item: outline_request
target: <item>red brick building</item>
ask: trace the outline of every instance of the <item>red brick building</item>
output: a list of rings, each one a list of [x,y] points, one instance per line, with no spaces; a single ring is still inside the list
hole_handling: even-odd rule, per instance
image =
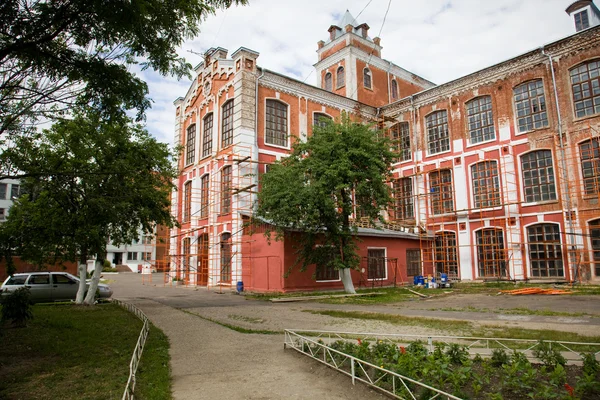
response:
[[[369,25],[355,21],[347,11],[339,24],[329,27],[329,39],[318,43],[317,88],[257,66],[258,53],[243,47],[230,54],[223,48],[211,48],[195,71],[196,77],[184,98],[177,99],[175,141],[186,148],[179,165],[182,171],[172,205],[182,227],[172,231],[169,261],[189,285],[234,285],[240,280],[253,290],[287,290],[341,287],[337,273],[316,268],[303,273],[290,269],[294,261],[291,232],[284,241],[267,243],[261,234],[250,235],[244,224],[250,217],[260,178],[270,164],[289,153],[291,137],[306,138],[320,118],[338,118],[343,111],[381,124],[393,140],[398,155],[392,185],[395,199],[386,216],[390,223],[384,230],[361,228],[360,254],[365,264],[354,276],[356,285],[387,284],[409,280],[415,274],[445,272],[460,280],[492,279],[569,281],[600,278],[600,213],[598,209],[600,178],[600,47],[599,13],[591,1],[577,1],[567,9],[579,30],[576,34],[477,72],[438,86],[382,58],[380,38],[369,38]]]

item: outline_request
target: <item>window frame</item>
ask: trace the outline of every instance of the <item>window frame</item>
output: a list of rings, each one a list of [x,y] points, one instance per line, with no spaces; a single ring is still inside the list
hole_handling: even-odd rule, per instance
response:
[[[197,124],[193,123],[186,128],[186,133],[185,162],[185,166],[191,165],[195,163],[196,143],[196,125]]]
[[[199,218],[204,219],[208,218],[209,210],[209,205],[210,183],[210,174],[206,173],[200,177],[200,207]]]
[[[232,145],[233,145],[233,117],[235,104],[234,103],[234,99],[228,99],[221,107],[221,149],[224,149]]]
[[[285,149],[290,149],[290,105],[284,102],[279,99],[273,98],[265,98],[264,137],[264,144],[268,146]],[[273,144],[267,140],[268,137],[269,123],[271,123],[285,127],[285,145],[274,143],[277,139],[274,135],[283,133],[273,130]],[[269,109],[275,109],[274,107],[270,107],[270,104],[275,104],[283,106],[285,110],[285,124],[283,125],[279,122],[275,121],[269,122]],[[282,118],[275,114],[272,117],[277,119]]]
[[[584,197],[595,197],[600,191],[600,137],[594,137],[589,139],[584,140],[577,143],[579,156],[580,167],[582,182],[582,192]],[[591,157],[584,159],[584,155],[582,146],[588,144],[589,142],[590,149]],[[586,178],[586,169],[591,170],[591,175]],[[584,168],[587,163],[590,164],[588,168]],[[591,185],[588,185],[588,181],[590,181]],[[593,175],[595,171],[597,175]]]
[[[325,75],[324,78],[324,82],[323,86],[324,90],[331,92],[333,91],[333,75],[332,73],[328,71]]]
[[[591,269],[592,272],[596,278],[600,278],[600,218],[597,218],[586,221],[586,225],[588,234],[589,242],[589,257]],[[597,238],[592,233],[592,231],[597,231]]]
[[[471,191],[472,197],[471,199],[473,208],[480,209],[492,209],[502,206],[502,190],[500,182],[499,165],[498,160],[482,160],[473,163],[469,166]],[[480,172],[484,173],[493,172],[493,168],[484,168],[483,171],[474,171],[474,168],[480,165],[485,165],[487,164],[495,164],[495,170],[496,174],[482,177],[475,178],[475,172],[479,173]],[[483,193],[489,202],[490,194],[495,195],[496,203],[492,204],[481,205],[481,200],[477,200],[477,195],[481,196]],[[483,192],[477,193],[478,188],[482,188]],[[491,187],[495,189],[491,191],[487,191],[487,189]],[[475,182],[481,182],[477,186]]]
[[[415,248],[406,248],[406,270],[407,276],[417,276],[421,275],[423,270],[421,265],[423,264],[421,254],[421,249]],[[413,259],[408,255],[414,253],[418,254],[418,260]],[[415,262],[419,263],[416,267],[418,272],[414,274],[410,272],[412,272],[415,267],[412,263],[416,263]]]
[[[192,195],[192,187],[193,185],[191,180],[184,182],[183,193],[183,198],[182,219],[182,223],[192,222],[191,221]]]
[[[491,278],[508,277],[508,266],[506,254],[506,246],[503,229],[499,227],[491,226],[482,228],[474,231],[474,239],[477,263],[476,269],[478,278]],[[481,243],[480,242],[487,238],[484,237],[486,232],[493,232],[494,243],[489,244]],[[482,271],[488,271],[488,263],[492,265],[492,270],[498,273],[496,274],[482,274]],[[486,254],[494,254],[491,258],[482,257],[482,253],[485,257]]]
[[[340,65],[337,69],[336,72],[336,90],[341,88],[345,86],[345,67]],[[340,75],[341,77],[341,85],[340,82]],[[340,72],[341,70],[341,74]]]
[[[392,79],[391,81],[390,88],[391,94],[391,98],[394,102],[394,100],[398,100],[399,95],[398,86],[396,79]]]
[[[574,119],[577,120],[598,116],[600,113],[600,59],[597,58],[584,61],[569,69],[569,80],[571,92],[571,99],[573,106]],[[588,84],[589,95],[576,100],[576,93],[581,93],[584,91],[582,87],[583,84]],[[577,108],[578,104],[583,104],[583,115],[579,115]],[[584,106],[586,101],[591,101],[591,112],[589,113],[586,111],[589,107]],[[587,75],[587,79],[584,80],[580,78],[583,74]],[[592,64],[596,65],[594,69],[589,69]],[[585,71],[579,71],[579,70],[585,66]],[[575,74],[578,80],[574,82]],[[580,90],[575,90],[577,86]],[[592,73],[596,75],[592,77]],[[594,87],[594,83],[596,83],[596,87]]]
[[[520,83],[513,87],[512,99],[513,103],[513,109],[515,120],[515,135],[519,135],[541,129],[546,129],[550,126],[549,115],[546,98],[544,79],[540,78],[536,78]],[[527,87],[527,98],[529,101],[528,113],[521,116],[519,116],[519,103],[526,101],[523,99],[517,101],[517,96],[524,93],[516,93],[518,89],[523,87]],[[540,111],[532,112],[531,99],[530,93],[533,89],[538,90],[541,88],[543,94],[540,96],[536,94],[536,100],[539,104],[543,104],[543,111],[540,106]],[[535,126],[534,115],[542,115],[545,114],[545,124],[538,127]],[[531,128],[527,125],[522,125],[530,129],[521,130],[520,120],[526,119],[531,116]],[[529,88],[529,84],[540,83],[539,87]],[[541,98],[543,98],[543,103],[539,103]],[[540,119],[542,122],[544,119]]]
[[[451,151],[452,149],[450,138],[449,124],[448,119],[448,111],[445,109],[433,111],[424,117],[426,136],[426,155],[429,156],[443,154]],[[438,144],[439,151],[432,152],[432,143]],[[432,136],[438,135],[440,136],[432,141]],[[444,144],[447,140],[447,149],[444,148]],[[438,115],[443,115],[443,118],[437,118]],[[442,123],[436,123],[441,119]],[[445,127],[445,132],[440,131],[440,129],[444,130]],[[435,115],[435,121],[433,120]],[[444,135],[440,135],[441,132]],[[432,124],[435,122],[435,125]]]
[[[320,264],[316,263],[318,264],[315,264],[315,281],[318,283],[337,282],[341,281],[341,276],[340,271],[332,267],[333,268],[328,268],[328,265],[324,265]],[[327,279],[330,277],[326,276],[325,275],[325,279],[319,279],[319,274],[320,268],[330,269],[334,269],[332,270],[337,273],[337,279]],[[333,252],[334,248],[331,246],[327,246],[331,248]],[[321,245],[317,245],[317,246],[322,247]]]
[[[458,233],[454,231],[444,230],[443,231],[439,231],[434,234],[433,245],[433,263],[435,271],[447,274],[449,278],[460,278],[460,260],[459,256]],[[442,249],[442,251],[438,251],[438,237],[446,244],[449,238],[454,241],[454,246],[449,245]],[[449,266],[447,271],[442,270],[444,265],[448,265]],[[443,259],[438,259],[439,253],[444,255]],[[441,271],[438,267],[438,263],[443,263]],[[451,257],[446,257],[453,254],[454,258],[452,261]],[[451,267],[455,269],[455,271],[451,271]]]
[[[431,214],[434,216],[438,216],[450,214],[455,211],[454,191],[453,172],[451,168],[444,168],[431,171],[428,174],[428,181],[430,197],[431,199],[430,204]],[[433,191],[434,187],[432,184],[435,179],[431,176],[435,174],[439,174],[439,184],[435,186],[441,188],[439,192],[441,195],[437,203],[435,203],[436,192]],[[446,172],[449,173],[450,180],[445,182],[443,180],[442,173]],[[448,202],[451,202],[452,207],[448,211],[447,206]],[[450,198],[444,198],[444,194],[448,193],[450,193]],[[436,208],[436,204],[441,204],[437,206],[442,208]],[[450,190],[443,190],[450,187]]]
[[[0,183],[0,188],[4,188],[2,189],[0,189],[0,200],[6,200],[7,198],[7,194],[9,193],[8,188],[8,184],[6,183]]]
[[[411,177],[399,177],[393,180],[392,192],[394,201],[393,206],[393,216],[395,221],[415,221],[415,199],[413,181]],[[410,193],[407,193],[407,188],[410,188]],[[399,192],[402,196],[396,196]],[[405,201],[409,198],[409,204]],[[403,210],[400,213],[399,210]],[[401,218],[398,218],[400,214]]]
[[[202,158],[209,157],[212,153],[213,138],[214,122],[214,113],[211,112],[204,116],[203,121],[202,146]],[[207,133],[207,123],[210,122],[209,130]]]
[[[373,79],[372,73],[369,67],[365,67],[363,70],[363,87],[366,89],[373,90]],[[368,78],[369,85],[367,85],[367,76]]]
[[[494,115],[492,95],[481,95],[470,100],[465,103],[466,116],[465,121],[468,140],[468,146],[474,146],[494,141],[497,139]],[[475,141],[473,139],[473,133],[478,131],[481,132],[481,140]],[[487,129],[492,129],[487,133],[490,138],[486,139],[486,135],[483,130]],[[480,123],[479,127],[472,128],[473,123]],[[487,125],[483,126],[481,122],[486,120],[489,122]],[[489,106],[489,109],[481,110],[485,106]],[[473,106],[476,104],[478,109],[476,111]],[[480,103],[485,100],[485,104]]]
[[[412,143],[410,133],[410,123],[405,121],[400,121],[389,127],[389,137],[392,143],[392,151],[398,155],[397,162],[407,162],[412,161]]]
[[[527,248],[527,259],[528,273],[530,278],[550,279],[555,278],[564,279],[566,278],[565,255],[563,251],[563,239],[560,224],[548,221],[542,221],[529,224],[524,226],[525,232],[524,231]],[[562,270],[562,276],[558,275],[545,275],[547,276],[533,275],[534,268],[533,267],[534,261],[531,256],[532,252],[532,245],[541,244],[544,248],[543,252],[547,256],[549,243],[554,243],[554,251],[555,253],[557,248],[561,258],[554,258],[546,257],[542,259],[540,258],[535,260],[540,260],[546,263],[546,270],[549,270],[548,265],[549,261],[560,261],[560,267]],[[558,241],[548,241],[534,242],[530,240],[530,228],[552,226],[556,229],[556,232],[551,232],[558,237]],[[547,233],[544,229],[542,233],[545,237]],[[539,255],[540,250],[536,251]]]
[[[579,12],[575,13],[573,16],[576,29],[576,32],[587,29],[591,26],[590,23],[589,14],[587,9],[584,9]],[[585,16],[586,21],[584,22],[587,22],[587,26],[582,26],[584,25],[583,16]],[[579,21],[578,20],[578,16],[579,18],[580,16]]]
[[[21,186],[22,185],[13,183],[11,186],[10,196],[9,200],[13,201],[18,198],[21,194]]]
[[[127,254],[127,261],[138,261],[138,252],[130,251],[128,251]]]
[[[220,199],[220,215],[224,215],[232,213],[232,197],[233,169],[232,165],[226,165],[222,167],[221,172]]]
[[[231,232],[225,231],[227,232],[222,232],[219,236],[219,240],[220,250],[219,254],[220,260],[220,274],[219,272],[220,283],[231,283],[233,274],[232,273],[233,261],[232,263],[233,255],[233,251],[232,236]],[[224,264],[228,267],[225,271]]]
[[[324,127],[325,125],[324,123],[318,120],[318,118],[328,119],[332,121],[333,121],[334,118],[328,114],[327,113],[315,111],[314,113],[313,111],[313,127],[316,126]]]
[[[367,247],[367,281],[384,281],[388,279],[387,256],[387,247]],[[379,251],[383,250],[383,265],[376,265],[376,272],[383,272],[383,277],[371,277],[370,272],[371,274],[371,259],[381,259],[381,257],[371,257],[369,253],[371,250],[375,251]]]
[[[531,205],[541,203],[546,203],[558,201],[557,183],[554,165],[554,156],[551,149],[537,149],[535,150],[526,152],[519,155],[519,174],[521,194],[521,198],[524,205]],[[552,170],[554,190],[553,193],[554,198],[545,200],[542,199],[529,201],[527,197],[526,190],[529,186],[541,188],[544,185],[549,187],[552,185],[539,183],[535,185],[526,185],[525,171],[523,163],[523,159],[529,155],[543,152],[550,152],[550,159],[552,162]],[[537,172],[537,177],[532,177],[531,179],[537,178],[538,182],[542,179],[539,173],[539,166],[536,168]],[[536,156],[535,163],[537,166],[540,162]],[[544,180],[548,180],[548,176],[546,175]],[[528,172],[534,169],[527,169]],[[549,195],[552,192],[548,191]],[[527,162],[531,162],[531,160]]]

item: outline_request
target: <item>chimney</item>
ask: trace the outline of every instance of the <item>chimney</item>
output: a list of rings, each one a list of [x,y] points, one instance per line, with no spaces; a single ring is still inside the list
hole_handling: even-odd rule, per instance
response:
[[[345,32],[348,33],[352,32],[353,28],[354,27],[350,24],[349,24],[345,26]]]
[[[376,38],[373,38],[373,43],[374,41],[375,45],[380,46],[380,41],[382,40],[378,37],[374,37]]]
[[[361,30],[361,36],[366,39],[368,35],[369,28],[368,24],[364,23],[360,25],[356,28],[360,28]]]
[[[336,40],[335,39],[337,35],[337,31],[342,29],[334,25],[332,25],[328,30],[328,31],[330,34],[330,41]]]
[[[323,48],[325,43],[323,43],[325,42],[321,40],[317,42],[318,48],[318,49],[322,49]]]

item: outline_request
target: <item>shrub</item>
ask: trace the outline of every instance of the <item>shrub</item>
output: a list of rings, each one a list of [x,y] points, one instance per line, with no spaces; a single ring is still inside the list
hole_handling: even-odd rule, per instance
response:
[[[469,353],[465,346],[462,346],[456,343],[451,343],[446,351],[446,355],[447,355],[451,363],[455,364],[460,365],[464,364],[469,358]]]
[[[587,353],[583,355],[583,370],[584,374],[590,375],[595,377],[600,369],[600,364],[596,358],[595,354],[593,353]]]
[[[31,309],[31,301],[29,289],[24,287],[16,290],[9,295],[1,298],[2,307],[1,316],[1,322],[9,321],[14,325],[20,327],[26,326],[27,321],[33,318],[33,315]]]
[[[491,362],[492,366],[497,367],[499,367],[506,364],[509,364],[510,359],[509,356],[504,349],[500,348],[501,349],[495,349],[492,351]]]
[[[533,351],[533,355],[541,361],[545,365],[549,367],[555,367],[559,365],[563,366],[566,365],[566,359],[562,355],[560,351],[555,348],[552,348],[550,344],[544,341],[540,341],[537,347]]]

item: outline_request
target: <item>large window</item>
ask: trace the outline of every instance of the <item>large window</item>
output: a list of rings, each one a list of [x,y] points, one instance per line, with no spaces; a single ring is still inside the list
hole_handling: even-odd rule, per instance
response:
[[[435,216],[436,215],[454,212],[452,175],[451,170],[447,169],[432,172],[429,174],[431,206],[432,212]]]
[[[285,147],[287,146],[288,134],[287,136],[288,128],[288,108],[286,104],[275,100],[266,100],[266,126],[265,143]]]
[[[127,255],[127,260],[130,261],[136,261],[138,257],[138,253],[136,252],[128,252]]]
[[[367,68],[366,67],[363,71],[363,84],[365,88],[371,89],[372,87],[372,78],[371,71]]]
[[[230,283],[232,279],[232,250],[231,233],[223,233],[221,236],[221,241],[220,245],[221,249],[221,264],[220,279],[222,283]]]
[[[207,157],[212,153],[213,131],[213,114],[211,113],[204,118],[204,125],[203,136],[202,140],[203,144],[202,157]]]
[[[589,18],[587,10],[584,10],[575,14],[574,13],[574,17],[576,28],[576,32],[578,32],[581,30],[589,28],[590,24],[589,23]]]
[[[183,239],[182,249],[183,263],[183,270],[186,271],[186,276],[189,277],[190,267],[190,262],[191,242],[191,238],[188,237]]]
[[[592,261],[594,265],[595,277],[600,279],[600,219],[589,222],[589,232],[591,244],[592,252]]]
[[[185,183],[184,188],[184,201],[183,214],[182,221],[185,222],[189,222],[191,218],[192,191],[192,181],[190,181]]]
[[[343,66],[341,66],[337,69],[336,78],[336,88],[338,88],[338,89],[344,86],[345,86],[345,71]]]
[[[576,117],[583,117],[600,113],[600,60],[585,63],[571,70],[570,74],[574,106]]]
[[[330,91],[332,91],[333,86],[332,79],[332,74],[329,72],[328,71],[325,75],[324,80],[324,86],[325,90]]]
[[[414,202],[412,180],[409,176],[405,178],[400,178],[395,180],[393,184],[394,205],[393,216],[395,220],[410,220],[414,219]]]
[[[529,249],[529,256],[531,267],[531,276],[536,277],[564,277],[563,261],[561,245],[559,225],[555,224],[542,223],[527,227],[527,233]]]
[[[221,147],[224,148],[231,145],[233,142],[233,120],[234,102],[235,101],[231,100],[224,104],[222,111],[222,140]]]
[[[444,232],[440,232],[435,235],[434,248],[434,262],[436,270],[436,273],[445,273],[452,278],[458,278],[458,266],[456,232],[445,231]]]
[[[441,110],[428,115],[426,118],[427,142],[429,154],[434,154],[450,150],[450,144],[448,128],[447,111],[445,110]]]
[[[398,84],[396,80],[392,80],[391,83],[391,94],[392,100],[397,100],[398,98]]]
[[[315,126],[324,127],[327,125],[328,121],[332,121],[332,117],[326,114],[322,113],[314,113],[313,116],[313,125]]]
[[[227,214],[231,212],[231,192],[232,170],[232,166],[227,166],[222,169],[221,174],[221,214]]]
[[[600,192],[600,139],[594,138],[583,142],[579,145],[582,167],[582,173],[584,185],[584,190],[586,195],[598,195]]]
[[[486,228],[476,232],[476,239],[479,277],[505,277],[507,276],[504,246],[503,233],[502,229],[490,228]]]
[[[421,253],[420,249],[406,249],[407,276],[411,276],[420,275],[422,270],[421,265]]]
[[[466,102],[468,123],[468,127],[470,142],[472,144],[488,141],[495,139],[495,132],[493,118],[491,96],[484,96],[472,100],[467,103]]]
[[[556,200],[556,192],[552,158],[552,154],[550,150],[538,150],[526,154],[521,157],[522,177],[525,202],[532,202]]]
[[[187,135],[186,142],[186,166],[195,162],[195,156],[196,128],[195,124],[188,126],[186,134]]]
[[[394,153],[398,154],[398,161],[404,161],[411,160],[412,156],[410,142],[410,130],[408,122],[401,122],[394,125],[390,128],[390,137],[392,144],[392,149]]]
[[[368,275],[368,279],[386,279],[387,277],[386,264],[385,249],[368,249],[367,254]]]
[[[520,85],[514,88],[514,99],[517,117],[517,123],[519,132],[525,132],[540,128],[547,127],[548,123],[545,99],[543,84],[542,80],[535,80]]]
[[[210,176],[207,174],[201,177],[201,195],[200,214],[200,218],[208,218],[209,200],[209,186]]]
[[[484,208],[497,206],[501,204],[500,193],[500,189],[497,162],[495,161],[483,161],[471,166],[472,181],[474,205],[475,208]]]

